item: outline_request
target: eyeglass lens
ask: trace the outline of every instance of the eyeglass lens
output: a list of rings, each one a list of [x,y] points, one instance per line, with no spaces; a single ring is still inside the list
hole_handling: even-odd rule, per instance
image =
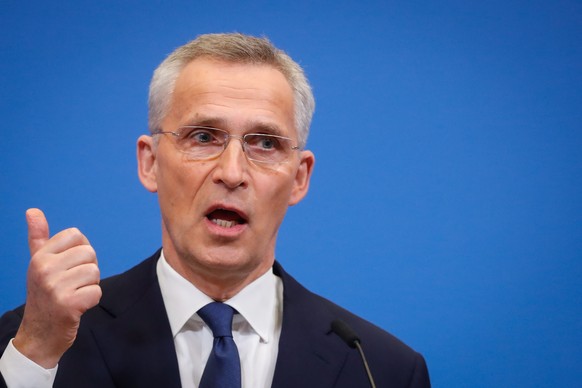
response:
[[[282,162],[289,157],[293,149],[290,139],[268,134],[246,134],[242,138],[228,134],[225,130],[206,127],[183,127],[177,133],[177,144],[178,148],[192,159],[208,159],[217,156],[222,153],[228,144],[230,138],[234,138],[238,140],[242,140],[243,145],[243,149],[249,159],[256,161],[268,163],[277,163]]]

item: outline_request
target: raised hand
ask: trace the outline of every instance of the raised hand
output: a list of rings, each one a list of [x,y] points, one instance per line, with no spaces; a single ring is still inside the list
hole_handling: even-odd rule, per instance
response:
[[[86,311],[97,304],[101,297],[101,289],[99,285],[100,275],[95,252],[86,237],[76,228],[65,229],[49,239],[49,227],[43,212],[38,209],[29,209],[26,213],[28,228],[28,241],[31,257],[27,275],[27,296],[23,319],[12,345],[31,360],[47,369],[55,367],[63,354],[73,343],[76,337],[81,317]]]

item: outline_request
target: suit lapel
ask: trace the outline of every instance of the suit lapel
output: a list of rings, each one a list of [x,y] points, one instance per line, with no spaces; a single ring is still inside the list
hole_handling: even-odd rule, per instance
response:
[[[274,273],[282,278],[284,286],[283,325],[279,345],[279,350],[272,387],[276,388],[299,387],[303,386],[323,388],[333,387],[347,359],[349,349],[331,333],[330,326],[334,316],[317,303],[310,292],[304,288],[283,270],[279,264],[275,262]]]
[[[112,278],[107,285],[107,295],[103,296],[100,305],[114,318],[92,328],[92,332],[116,386],[162,386],[166,388],[180,387],[179,371],[173,339],[155,270],[159,252],[121,277]]]
[[[121,276],[109,278],[104,286],[108,293],[103,295],[100,306],[111,318],[92,325],[91,331],[116,386],[162,386],[166,388],[180,387],[179,369],[172,335],[156,274],[156,264],[159,257],[158,253]],[[274,273],[282,278],[284,287],[283,321],[278,354],[272,388],[294,388],[304,386],[323,388],[333,387],[348,357],[349,349],[330,332],[331,321],[336,317],[324,308],[313,295],[284,271],[279,264],[275,262]]]

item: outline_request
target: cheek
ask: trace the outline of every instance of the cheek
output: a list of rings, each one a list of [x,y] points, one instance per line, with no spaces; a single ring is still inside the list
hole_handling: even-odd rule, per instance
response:
[[[269,179],[262,182],[262,193],[265,195],[261,195],[259,199],[259,207],[262,204],[267,206],[262,206],[266,213],[266,216],[272,218],[277,224],[281,222],[282,218],[286,212],[289,200],[293,187],[292,182],[289,181],[289,177],[285,176],[280,182],[274,183],[277,180],[272,177]],[[275,217],[272,215],[278,215]]]
[[[205,175],[201,173],[206,170],[203,166],[193,166],[183,162],[173,163],[161,160],[158,177],[158,194],[161,205],[166,207],[177,208],[181,211],[183,207],[188,206],[197,196],[204,181]]]

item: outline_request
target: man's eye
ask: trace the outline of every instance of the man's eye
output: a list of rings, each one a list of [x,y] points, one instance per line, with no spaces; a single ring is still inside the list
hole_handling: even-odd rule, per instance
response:
[[[207,130],[203,130],[197,129],[199,130],[194,130],[190,132],[185,136],[187,140],[195,142],[199,144],[204,144],[211,143],[216,138],[212,132]]]
[[[273,150],[271,149],[279,148],[277,139],[270,136],[257,136],[252,139],[252,140],[255,145],[256,146],[264,150]]]

